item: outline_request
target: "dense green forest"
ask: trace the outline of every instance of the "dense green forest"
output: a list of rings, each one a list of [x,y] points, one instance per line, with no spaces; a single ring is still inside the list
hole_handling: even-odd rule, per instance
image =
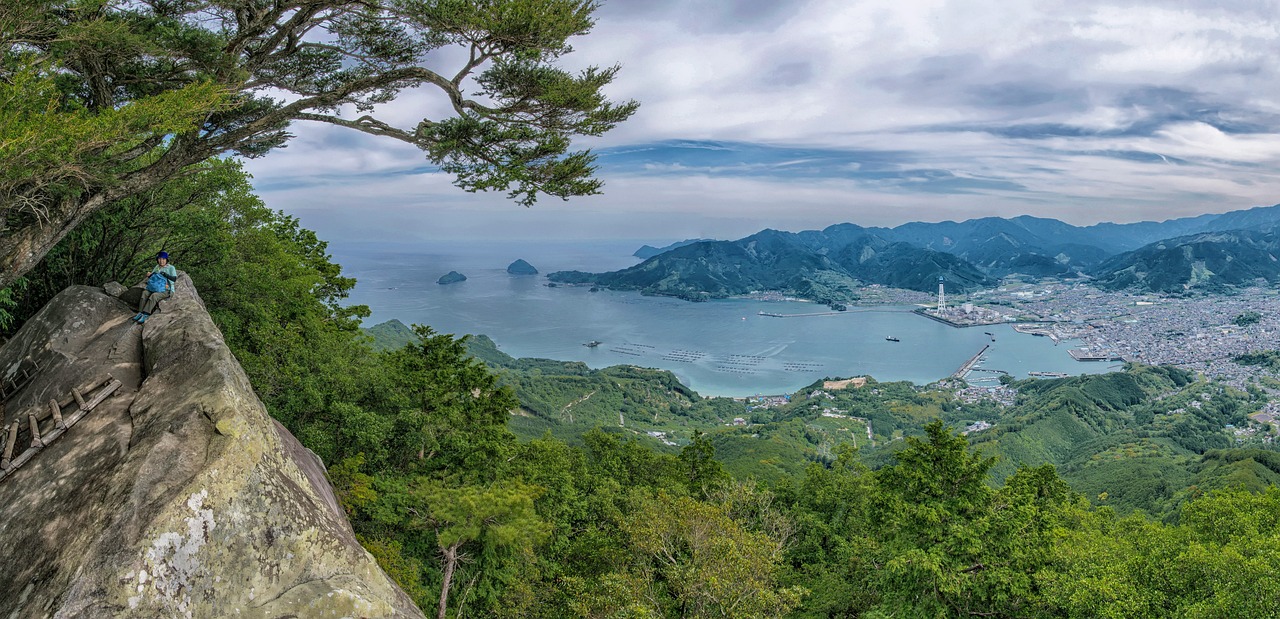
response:
[[[729,399],[702,399],[665,372],[625,367],[592,370],[578,363],[510,358],[485,338],[460,339],[415,326],[413,341],[379,351],[359,326],[367,309],[342,305],[353,284],[329,258],[325,244],[291,218],[263,207],[235,162],[214,160],[158,191],[102,210],[63,241],[43,264],[9,292],[10,330],[66,284],[138,279],[152,252],[164,246],[193,280],[268,409],[322,459],[362,542],[422,608],[436,607],[444,590],[447,616],[598,617],[1180,616],[1273,617],[1280,567],[1280,492],[1272,486],[1280,469],[1275,451],[1239,448],[1224,425],[1241,423],[1258,399],[1175,370],[1135,367],[1110,375],[1014,383],[1020,394],[1015,406],[959,402],[947,387],[875,382],[838,391],[809,387],[776,408]],[[996,425],[967,439],[952,429],[979,419]],[[678,446],[665,445],[647,432],[662,431]],[[1144,472],[1160,473],[1163,486],[1152,487]],[[750,425],[725,426],[737,416]]]
[[[905,436],[920,434],[924,425],[937,418],[958,429],[981,421],[992,425],[967,437],[976,449],[997,459],[989,473],[989,483],[999,484],[1021,466],[1054,465],[1071,488],[1124,514],[1138,511],[1160,519],[1171,519],[1184,501],[1210,490],[1240,485],[1256,491],[1280,480],[1280,471],[1265,454],[1275,454],[1274,430],[1246,418],[1265,403],[1266,396],[1258,391],[1247,393],[1200,380],[1180,369],[1131,365],[1124,372],[1062,379],[1017,381],[1007,386],[1020,394],[1013,406],[1001,406],[992,400],[958,401],[954,385],[943,383],[923,387],[904,382],[881,383],[870,377],[865,387],[824,391],[820,381],[793,394],[789,402],[777,405],[748,399],[702,398],[684,388],[670,372],[622,366],[593,370],[580,363],[537,359],[514,359],[497,350],[491,339],[481,336],[468,338],[467,350],[499,374],[501,382],[512,387],[523,407],[508,425],[520,438],[534,438],[544,431],[576,445],[583,433],[598,428],[648,441],[661,451],[689,444],[697,433],[705,433],[721,463],[737,478],[776,483],[801,473],[810,462],[829,467],[843,446],[858,448],[860,463],[876,469],[891,463]]]
[[[1175,370],[1133,367],[1107,376],[1015,383],[1017,404],[960,403],[950,387],[881,382],[831,393],[812,385],[782,404],[699,397],[665,371],[510,358],[485,337],[457,338],[422,325],[363,331],[369,308],[346,304],[355,282],[332,260],[325,241],[256,197],[237,157],[259,157],[291,140],[290,122],[321,122],[412,144],[465,191],[501,191],[518,203],[598,193],[593,153],[571,149],[574,137],[601,135],[636,112],[637,103],[604,97],[618,66],[560,68],[571,38],[591,30],[598,3],[582,0],[343,2],[39,1],[6,3],[0,13],[5,50],[0,69],[0,329],[10,334],[66,285],[138,282],[160,249],[190,278],[268,411],[322,459],[359,540],[418,605],[445,617],[649,618],[656,617],[1275,617],[1280,580],[1280,464],[1272,444],[1245,421],[1262,394],[1236,392]],[[682,262],[662,272],[691,275],[693,285],[660,293],[725,294],[760,288],[787,265],[809,274],[794,290],[814,299],[844,300],[854,280],[928,290],[943,271],[974,286],[990,280],[958,257],[871,238],[839,244],[844,251],[827,258],[772,232],[755,239],[775,262],[709,272]],[[337,110],[369,111],[420,85],[448,98],[453,112],[396,125],[373,117],[343,118]],[[994,425],[965,437],[956,429],[979,420]],[[693,259],[706,247],[674,251]]]
[[[579,362],[510,358],[485,336],[468,337],[467,352],[488,365],[515,393],[522,406],[507,425],[518,437],[528,440],[547,432],[572,444],[581,444],[581,435],[596,428],[628,436],[668,453],[690,443],[695,433],[704,433],[715,449],[717,458],[734,477],[774,483],[801,473],[810,462],[829,466],[842,446],[857,447],[861,463],[877,469],[891,462],[905,435],[919,434],[926,423],[939,418],[957,429],[981,421],[993,425],[967,437],[972,446],[998,459],[988,475],[997,485],[1023,465],[1052,464],[1073,489],[1124,514],[1139,511],[1160,519],[1170,519],[1184,501],[1205,491],[1239,485],[1256,490],[1280,480],[1272,431],[1247,419],[1266,402],[1262,392],[1247,393],[1200,380],[1180,369],[1131,365],[1124,372],[1062,379],[1017,381],[1006,385],[1020,393],[1014,406],[1000,406],[992,400],[958,401],[953,384],[919,386],[904,382],[882,383],[869,378],[866,387],[824,391],[820,382],[796,392],[788,403],[773,406],[741,399],[698,397],[668,372],[625,366],[593,370]],[[412,329],[391,321],[368,329],[373,334],[399,333],[382,344],[399,347],[413,340]],[[736,417],[746,425],[731,425]]]

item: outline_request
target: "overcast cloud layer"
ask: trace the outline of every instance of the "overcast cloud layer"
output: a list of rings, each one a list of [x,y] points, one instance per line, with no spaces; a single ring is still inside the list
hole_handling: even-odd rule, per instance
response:
[[[247,165],[268,205],[293,213],[330,240],[474,238],[736,238],[765,227],[798,230],[847,221],[865,225],[1031,214],[1081,224],[1154,220],[1280,203],[1280,1],[1215,1],[1150,3],[881,0],[608,0],[593,33],[574,42],[568,66],[623,64],[610,96],[642,101],[635,118],[603,138],[581,143],[598,151],[606,195],[564,201],[545,199],[529,210],[495,195],[469,195],[454,188],[412,147],[334,127],[299,122],[291,146]],[[408,126],[441,109],[440,97],[428,91],[408,94],[378,114]]]

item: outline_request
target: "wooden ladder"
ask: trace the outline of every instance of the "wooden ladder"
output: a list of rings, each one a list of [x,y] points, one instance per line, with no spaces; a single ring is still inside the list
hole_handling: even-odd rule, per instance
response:
[[[5,401],[24,387],[35,377],[40,368],[39,364],[30,357],[25,357],[18,365],[13,377],[0,382],[0,402]]]
[[[104,400],[120,388],[122,383],[108,374],[106,379],[91,383],[83,389],[72,388],[71,395],[61,400],[51,399],[46,407],[39,407],[26,413],[25,420],[21,414],[3,430],[3,454],[0,458],[0,483],[43,449],[59,438]],[[15,457],[13,453],[24,427],[30,439],[29,447]],[[75,407],[64,417],[63,409],[71,405]],[[45,424],[46,428],[42,432],[40,424],[47,420],[52,420],[52,424]],[[0,404],[0,414],[4,406]]]

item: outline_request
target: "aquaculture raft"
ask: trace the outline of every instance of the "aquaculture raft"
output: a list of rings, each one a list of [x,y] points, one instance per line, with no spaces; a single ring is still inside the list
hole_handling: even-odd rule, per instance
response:
[[[70,395],[62,400],[51,399],[46,406],[36,408],[14,419],[3,431],[3,455],[0,459],[0,483],[38,453],[63,435],[73,426],[120,387],[122,383],[108,374],[106,379],[91,383],[83,389],[73,388]],[[27,435],[29,447],[15,457],[14,451],[21,433]],[[64,417],[63,411],[67,406],[74,406]],[[43,422],[46,429],[40,429]]]

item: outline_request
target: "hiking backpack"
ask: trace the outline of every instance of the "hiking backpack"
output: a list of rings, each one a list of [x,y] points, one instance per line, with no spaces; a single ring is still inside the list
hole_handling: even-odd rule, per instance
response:
[[[167,291],[168,285],[168,279],[160,272],[155,272],[150,275],[146,283],[146,289],[148,292],[155,293]]]

